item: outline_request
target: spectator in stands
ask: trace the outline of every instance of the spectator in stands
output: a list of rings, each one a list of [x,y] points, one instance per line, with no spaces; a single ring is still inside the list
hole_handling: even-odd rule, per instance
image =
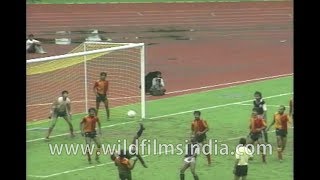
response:
[[[150,89],[150,94],[154,96],[161,96],[165,94],[166,90],[164,87],[165,86],[164,81],[162,77],[162,76],[161,72],[158,72],[156,78],[155,76],[152,80],[152,85]]]
[[[38,53],[42,54],[46,53],[43,49],[41,45],[41,42],[35,39],[34,40],[34,36],[35,35],[32,34],[28,35],[28,37],[26,43],[26,51],[29,53]]]

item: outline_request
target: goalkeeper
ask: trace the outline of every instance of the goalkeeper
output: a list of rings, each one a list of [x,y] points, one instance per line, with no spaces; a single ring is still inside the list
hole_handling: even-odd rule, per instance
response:
[[[73,126],[71,122],[71,102],[69,98],[68,97],[68,91],[64,90],[63,92],[62,90],[61,96],[56,99],[53,103],[52,106],[52,110],[51,108],[49,119],[51,119],[51,124],[48,130],[48,133],[45,139],[48,140],[49,140],[49,136],[51,135],[52,131],[56,124],[57,120],[59,117],[63,117],[69,126],[71,137],[74,137],[73,128]]]

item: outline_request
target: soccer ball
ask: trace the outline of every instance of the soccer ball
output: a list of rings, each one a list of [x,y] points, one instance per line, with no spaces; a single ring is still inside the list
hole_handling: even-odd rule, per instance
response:
[[[132,110],[129,110],[127,113],[128,117],[132,118],[136,116],[136,112]]]

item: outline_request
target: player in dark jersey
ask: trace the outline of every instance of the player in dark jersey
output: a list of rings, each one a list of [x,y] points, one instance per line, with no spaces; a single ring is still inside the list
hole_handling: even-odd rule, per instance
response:
[[[187,143],[186,154],[184,157],[184,161],[182,166],[180,170],[180,180],[185,180],[185,172],[189,167],[191,170],[192,175],[193,173],[194,180],[199,180],[199,178],[195,171],[196,164],[196,160],[197,154],[199,154],[200,149],[200,145],[198,144],[197,143],[197,139],[196,141],[195,137],[192,137],[190,142],[188,145]]]
[[[263,118],[266,123],[267,123],[267,107],[266,103],[262,97],[262,93],[258,91],[257,90],[254,94],[254,98],[255,98],[253,102],[253,107],[256,108],[258,115],[259,116],[261,116],[262,120]],[[263,130],[264,140],[267,144],[268,142],[268,135],[266,130],[265,129]]]

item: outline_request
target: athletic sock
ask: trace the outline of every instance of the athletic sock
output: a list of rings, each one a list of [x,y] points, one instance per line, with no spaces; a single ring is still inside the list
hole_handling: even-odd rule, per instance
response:
[[[185,180],[185,174],[180,174],[180,180]]]

